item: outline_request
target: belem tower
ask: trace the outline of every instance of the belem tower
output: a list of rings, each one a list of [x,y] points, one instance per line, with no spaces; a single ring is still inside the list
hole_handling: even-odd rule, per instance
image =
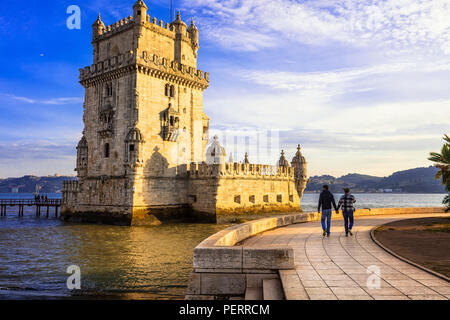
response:
[[[77,147],[76,169],[79,181],[65,181],[63,187],[62,218],[67,220],[131,225],[154,224],[169,219],[199,219],[215,220],[218,215],[300,211],[300,201],[307,182],[306,162],[299,149],[290,163],[283,154],[276,166],[249,163],[248,158],[241,163],[227,162],[225,150],[215,136],[209,146],[209,119],[203,109],[203,92],[209,86],[209,74],[197,69],[197,55],[199,48],[199,31],[192,20],[189,27],[182,21],[179,13],[171,24],[150,17],[145,3],[140,0],[133,5],[133,15],[106,27],[99,16],[92,27],[93,64],[80,70],[80,83],[85,89],[83,135]]]

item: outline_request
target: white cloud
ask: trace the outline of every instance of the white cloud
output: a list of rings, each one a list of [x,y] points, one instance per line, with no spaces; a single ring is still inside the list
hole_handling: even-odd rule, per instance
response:
[[[267,71],[262,70],[252,71],[241,71],[239,73],[243,79],[251,81],[261,85],[266,85],[275,89],[302,90],[308,90],[323,89],[331,85],[341,84],[351,82],[363,78],[371,76],[391,74],[409,71],[420,72],[427,72],[450,71],[450,63],[442,62],[427,63],[420,65],[416,62],[403,62],[401,63],[387,64],[364,67],[325,71],[326,72],[305,72]],[[328,95],[324,91],[323,95]]]
[[[282,39],[291,42],[318,45],[326,45],[334,41],[359,46],[386,47],[393,51],[408,47],[415,47],[424,50],[439,50],[445,53],[450,53],[450,5],[447,0],[423,0],[419,1],[403,0],[372,0],[335,0],[331,1],[315,0],[308,0],[300,2],[292,0],[247,0],[243,1],[203,0],[184,0],[183,5],[190,14],[197,15],[203,33],[205,29],[208,38],[232,50],[242,50],[255,49],[247,43],[258,37],[271,38],[266,42],[259,42],[261,48],[266,48],[271,41],[278,42]],[[228,46],[231,38],[237,42],[232,46]],[[226,29],[226,37],[223,36],[222,29]]]
[[[63,97],[57,98],[39,99],[35,99],[27,97],[12,95],[14,94],[1,94],[1,95],[10,99],[27,103],[32,104],[56,105],[75,104],[83,103],[83,98],[77,97]]]
[[[22,159],[65,159],[69,158],[72,159],[76,153],[76,144],[73,140],[63,139],[54,139],[50,140],[36,139],[24,139],[22,140],[16,140],[13,142],[3,142],[0,146],[0,159],[3,161],[7,160]]]

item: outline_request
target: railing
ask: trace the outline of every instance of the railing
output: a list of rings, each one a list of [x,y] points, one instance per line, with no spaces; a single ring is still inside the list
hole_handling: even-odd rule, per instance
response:
[[[61,206],[61,199],[41,199],[37,200],[33,199],[0,199],[0,205],[3,206],[16,206],[20,205],[33,206]]]
[[[0,216],[3,217],[7,215],[7,207],[18,207],[18,211],[19,217],[23,217],[24,213],[24,206],[36,206],[36,217],[40,217],[41,213],[41,207],[47,208],[46,212],[46,216],[49,217],[49,209],[50,207],[54,208],[56,218],[58,215],[58,210],[61,206],[62,200],[60,199],[44,199],[40,198],[39,199],[0,199]]]

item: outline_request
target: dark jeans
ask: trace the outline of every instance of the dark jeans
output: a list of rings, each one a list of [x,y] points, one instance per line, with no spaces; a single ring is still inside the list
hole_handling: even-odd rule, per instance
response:
[[[344,222],[345,230],[346,234],[348,234],[348,230],[351,230],[353,226],[354,222],[354,212],[352,211],[343,211]]]
[[[324,209],[326,210],[322,210],[322,214],[321,219],[322,229],[327,232],[328,236],[330,233],[330,226],[332,211],[331,209]]]

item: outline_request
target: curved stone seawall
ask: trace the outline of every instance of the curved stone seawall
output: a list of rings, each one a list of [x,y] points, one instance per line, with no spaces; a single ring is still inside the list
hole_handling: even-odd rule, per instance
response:
[[[272,229],[294,224],[320,220],[321,214],[317,212],[312,213],[301,213],[256,220],[230,227],[211,236],[199,244],[194,250],[194,271],[190,276],[186,299],[219,299],[235,297],[243,297],[247,288],[256,287],[262,287],[262,280],[279,278],[279,270],[294,269],[294,250],[288,246],[269,246],[258,248],[241,246],[240,242],[256,235]],[[389,208],[363,209],[355,211],[355,216],[363,216],[409,214],[442,213],[445,209],[438,207],[428,208]],[[341,215],[333,215],[333,219],[341,219]]]

